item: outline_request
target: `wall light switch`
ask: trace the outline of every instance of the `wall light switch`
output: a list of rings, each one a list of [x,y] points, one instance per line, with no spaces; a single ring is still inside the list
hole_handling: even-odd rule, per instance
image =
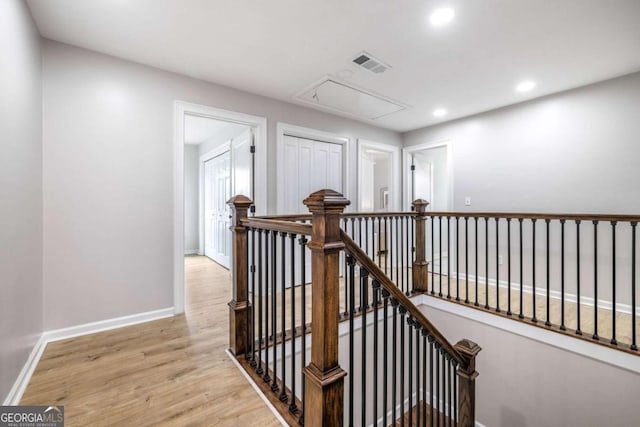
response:
[[[467,196],[466,198],[465,196],[465,206],[471,206],[471,197]]]

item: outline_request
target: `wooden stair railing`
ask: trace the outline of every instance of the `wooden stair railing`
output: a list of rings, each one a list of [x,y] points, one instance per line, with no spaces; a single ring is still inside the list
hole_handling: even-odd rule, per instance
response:
[[[405,295],[341,228],[342,212],[349,203],[340,193],[324,189],[309,196],[304,202],[312,213],[311,224],[299,223],[299,216],[283,216],[268,218],[247,218],[250,199],[238,195],[228,202],[233,212],[233,259],[232,276],[233,298],[230,304],[230,350],[289,423],[316,426],[341,426],[345,418],[344,380],[347,374],[339,364],[338,325],[340,321],[340,258],[346,247],[353,271],[357,262],[363,279],[369,273],[377,286],[373,292],[384,300],[384,320],[392,313],[400,313],[401,325],[406,320],[416,332],[422,331],[424,361],[431,345],[431,363],[450,361],[456,386],[431,391],[431,399],[443,400],[450,408],[453,401],[442,393],[460,391],[453,413],[457,417],[457,425],[466,426],[473,424],[475,417],[475,357],[480,348],[472,342],[464,340],[453,347]],[[377,318],[383,302],[368,305],[366,293],[359,295],[363,318],[371,310]],[[311,344],[310,361],[306,362],[307,335],[309,330],[307,307],[311,305]],[[307,247],[311,252],[311,285],[306,285],[305,254]],[[411,385],[413,363],[409,363],[407,380]],[[405,236],[409,236],[409,221],[405,221]],[[408,354],[412,353],[410,332]],[[355,298],[354,292],[350,301],[353,307]],[[393,307],[386,311],[388,301]],[[416,352],[420,348],[416,337]],[[356,316],[352,309],[350,320]],[[363,416],[366,403],[363,399]],[[444,369],[441,380],[444,385]]]

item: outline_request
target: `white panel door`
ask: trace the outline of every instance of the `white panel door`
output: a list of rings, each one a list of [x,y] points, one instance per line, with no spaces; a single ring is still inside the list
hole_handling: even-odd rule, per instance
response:
[[[205,255],[229,269],[231,252],[231,238],[229,228],[231,224],[229,207],[226,202],[231,198],[231,151],[226,152],[205,162],[204,172],[205,202]]]
[[[284,136],[283,165],[279,165],[284,175],[283,188],[279,189],[279,197],[283,197],[284,202],[282,214],[309,213],[303,202],[304,199],[314,192],[323,189],[332,189],[344,194],[343,179],[343,154],[342,145],[289,136]]]

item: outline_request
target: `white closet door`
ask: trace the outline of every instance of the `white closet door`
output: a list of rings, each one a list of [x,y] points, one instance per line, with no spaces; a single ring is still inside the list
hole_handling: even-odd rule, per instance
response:
[[[226,152],[205,162],[204,169],[204,178],[205,196],[204,200],[205,210],[205,255],[229,269],[231,253],[231,238],[229,230],[230,224],[230,209],[226,202],[231,198],[231,151]]]
[[[282,186],[279,190],[279,197],[283,197],[282,214],[309,213],[303,202],[304,199],[314,192],[326,188],[335,190],[344,193],[343,182],[343,158],[342,145],[289,136],[284,136],[284,154],[282,159],[284,164],[279,166],[283,175]]]

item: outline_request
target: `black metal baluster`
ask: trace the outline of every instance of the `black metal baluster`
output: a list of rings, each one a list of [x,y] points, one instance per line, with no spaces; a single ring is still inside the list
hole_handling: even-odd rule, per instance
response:
[[[363,248],[365,252],[369,258],[371,256],[369,250],[369,217],[364,217],[363,220],[364,220],[365,238],[365,247]]]
[[[566,220],[561,218],[560,222],[561,226],[561,321],[560,330],[566,330],[565,319],[565,224]]]
[[[379,323],[380,284],[377,280],[373,280],[372,284],[373,290],[373,308],[374,306],[373,314],[374,318],[373,323],[373,401],[373,422],[377,425],[378,413],[378,373],[379,365],[378,361],[379,333],[379,328],[378,321]]]
[[[550,219],[545,219],[546,227],[546,317],[545,326],[551,326],[550,317],[550,247]]]
[[[406,263],[403,270],[406,276],[406,285],[405,294],[410,297],[411,293],[411,289],[409,280],[410,276],[409,268],[412,267],[412,258],[411,245],[412,247],[410,236],[410,230],[409,221],[411,218],[405,215],[404,220],[406,232],[405,236],[406,246]]]
[[[264,230],[265,238],[265,312],[265,364],[263,380],[264,382],[268,383],[272,380],[269,374],[269,349],[270,335],[269,324],[270,320],[269,307],[271,303],[271,287],[270,262],[269,253],[271,232],[268,230]]]
[[[256,337],[255,335],[256,315],[256,244],[255,229],[251,227],[251,241],[251,269],[250,267],[251,275],[251,334],[250,341],[251,355],[250,366],[254,368],[257,366],[256,357],[255,341]]]
[[[271,259],[272,263],[271,268],[272,282],[272,323],[273,361],[271,390],[277,392],[279,388],[277,382],[277,303],[277,236],[278,232],[274,230],[272,232],[272,255]]]
[[[383,368],[383,425],[388,426],[388,413],[387,409],[388,399],[388,350],[388,315],[389,293],[386,289],[382,289],[383,305],[383,362],[382,360]]]
[[[485,304],[484,309],[490,309],[489,302],[489,217],[485,217]]]
[[[420,408],[421,410],[420,399],[420,360],[421,362],[420,353],[420,334],[421,326],[417,321],[414,323],[415,333],[415,359],[416,363],[415,376],[416,402],[416,426],[421,426],[421,415]],[[413,396],[413,392],[411,395]]]
[[[531,321],[537,324],[537,320],[536,299],[536,221],[537,221],[534,217],[532,220],[532,303],[533,313]]]
[[[384,220],[384,231],[385,229],[384,238],[384,243],[385,241],[384,248],[385,253],[384,251],[385,256],[384,261],[385,274],[389,276],[388,269],[388,263],[390,252],[389,248],[388,229],[387,217],[385,215]],[[385,416],[386,418],[386,413]]]
[[[394,216],[395,224],[395,253],[394,257],[396,266],[395,279],[395,286],[399,286],[400,282],[399,281],[399,273],[400,265],[402,261],[400,251],[400,244],[399,239],[400,241],[399,224],[399,216]]]
[[[295,289],[296,285],[295,274],[295,244],[297,235],[292,233],[289,234],[290,240],[290,251],[291,257],[290,272],[291,294],[291,340],[290,344],[291,358],[291,400],[289,406],[289,411],[295,414],[297,410],[296,400],[296,356],[295,352],[296,330],[295,312],[296,308]]]
[[[454,392],[453,397],[454,397],[453,404],[453,426],[458,426],[458,404],[457,400],[458,398],[457,375],[457,362],[454,360],[452,360],[453,366],[453,388]]]
[[[451,427],[451,422],[453,418],[451,411],[452,411],[452,385],[453,383],[451,377],[451,359],[450,355],[446,352],[445,356],[447,367],[447,389],[448,405],[446,405],[446,412],[448,416],[449,423],[447,424]]]
[[[632,228],[632,245],[631,254],[632,252],[631,261],[632,267],[631,276],[631,287],[632,309],[632,344],[630,348],[633,350],[638,350],[636,334],[636,234],[637,222],[631,222],[630,224]]]
[[[510,224],[511,222],[511,218],[506,218],[507,224],[507,268],[508,274],[507,272],[508,279],[507,277],[508,287],[508,302],[507,315],[512,316],[511,305],[511,229]]]
[[[367,316],[368,296],[369,272],[365,269],[361,269],[360,273],[361,277],[361,293],[363,296],[363,304],[365,308],[362,313],[361,354],[362,352],[361,371],[361,397],[362,395],[361,408],[362,424],[365,425],[366,415],[367,387],[366,388],[367,366],[367,350],[366,346],[367,342]]]
[[[259,296],[258,301],[258,356],[256,374],[261,375],[265,372],[262,368],[262,351],[263,335],[262,331],[263,321],[263,312],[262,308],[265,294],[263,286],[263,282],[262,267],[264,263],[262,240],[262,230],[257,229],[258,237],[258,254],[259,258],[257,267]]]
[[[459,278],[460,274],[459,267],[459,217],[455,216],[456,230],[456,244],[455,242],[456,250],[456,296],[455,300],[460,301],[459,293],[460,289],[459,284]]]
[[[304,235],[299,240],[300,247],[301,283],[301,312],[302,334],[301,357],[301,367],[303,370],[306,366],[306,331],[307,333],[306,319],[306,255],[305,251],[308,240]],[[305,389],[306,379],[304,373],[301,376],[301,408],[299,421],[300,425],[304,425],[305,403]]]
[[[349,393],[348,397],[349,401],[348,416],[349,421],[348,425],[353,427],[354,423],[354,375],[355,371],[354,356],[355,351],[354,344],[354,331],[355,307],[355,259],[349,254],[346,261],[349,267],[349,276],[346,284],[349,288],[350,297],[349,318],[349,373],[348,377],[349,383]]]
[[[398,266],[400,275],[400,282],[396,284],[399,285],[400,289],[404,292],[406,291],[405,284],[405,272],[406,258],[407,254],[405,252],[405,241],[406,239],[404,227],[404,217],[399,217],[400,232],[399,236],[400,244],[400,265]]]
[[[408,341],[408,404],[408,426],[413,426],[412,407],[413,374],[413,338],[412,329],[414,322],[413,318],[410,316],[407,317]]]
[[[362,241],[362,217],[358,217],[357,219],[358,223],[358,246],[361,248],[363,248]]]
[[[434,401],[434,343],[435,338],[429,334],[428,339],[430,346],[430,358],[429,356],[430,364],[429,382],[430,408],[431,408],[430,413],[430,422],[429,426],[434,426],[434,414],[435,410]]]
[[[442,263],[443,265],[442,258],[442,216],[438,216],[439,232],[438,244],[439,248],[439,291],[438,296],[441,297],[443,296],[442,291]]]
[[[523,273],[524,269],[523,264],[523,218],[518,218],[519,224],[519,270],[520,275],[519,279],[520,283],[519,308],[519,318],[522,319],[524,318],[523,309]]]
[[[392,320],[392,421],[394,424],[396,420],[397,390],[397,371],[398,367],[397,358],[397,323],[398,305],[398,301],[394,298],[392,298],[391,303],[393,308],[392,312],[393,316]]]
[[[435,239],[434,234],[435,236],[434,230],[435,216],[430,216],[431,222],[431,255],[432,253],[431,262],[431,294],[434,295],[435,293],[434,270],[435,272]]]
[[[499,267],[500,263],[499,244],[499,222],[500,218],[495,218],[496,226],[496,283],[496,312],[501,312],[500,308],[499,297],[499,289],[500,285],[499,280]]]
[[[415,217],[411,216],[408,220],[411,225],[410,237],[409,240],[411,243],[411,258],[410,265],[412,269],[415,262],[416,245],[415,242]],[[413,291],[413,275],[408,272],[408,276],[411,281],[411,291]]]
[[[451,284],[450,277],[450,258],[451,254],[450,243],[450,218],[451,217],[447,216],[447,299],[451,299],[450,288]]]
[[[582,335],[581,326],[581,307],[580,284],[580,228],[581,220],[576,220],[576,261],[576,270],[577,298],[576,304],[577,310],[577,317],[576,334]]]
[[[404,421],[405,407],[404,403],[405,399],[405,360],[406,362],[405,353],[405,316],[408,310],[403,306],[399,306],[400,320],[400,362],[399,366],[400,368],[400,402],[401,408],[400,412],[401,422],[401,427],[404,427],[405,423]]]
[[[617,345],[618,343],[616,339],[616,229],[617,221],[611,221],[612,231],[612,338],[610,342],[613,345]]]
[[[479,285],[478,280],[478,217],[474,217],[475,223],[474,231],[475,233],[475,300],[474,304],[475,306],[479,306],[478,297],[478,289]]]
[[[377,220],[378,229],[378,233],[377,234],[378,238],[377,243],[378,243],[377,248],[378,263],[377,263],[379,267],[382,267],[381,254],[382,254],[381,249],[381,238],[382,240],[381,231],[382,219],[380,216]]]
[[[343,315],[345,318],[348,314],[348,287],[346,284],[347,276],[348,272],[346,260],[346,252],[341,251],[341,255],[344,262],[343,268],[344,268],[343,278],[345,282],[344,291],[344,308]],[[347,232],[348,220],[347,218],[343,218],[343,223],[344,231]]]
[[[281,340],[281,369],[282,373],[281,384],[282,384],[281,391],[279,398],[282,402],[288,402],[288,397],[286,393],[286,359],[285,355],[286,341],[285,339],[286,335],[286,269],[285,265],[286,255],[286,240],[287,232],[281,232],[281,279],[281,320],[282,326],[281,333],[282,335]],[[292,341],[295,341],[294,337],[292,337]],[[293,301],[291,301],[292,305],[293,307]]]
[[[440,420],[441,416],[440,415],[442,407],[442,400],[443,394],[441,390],[440,360],[441,356],[441,348],[440,344],[436,342],[435,344],[436,350],[436,366],[435,371],[436,369],[435,379],[437,396],[436,405],[437,409],[436,420],[436,426],[440,426]],[[436,410],[433,407],[432,410]]]
[[[464,217],[465,223],[465,301],[464,299],[465,305],[469,303],[469,278],[468,245],[468,217]]]
[[[423,392],[422,396],[423,422],[422,427],[426,427],[427,419],[427,361],[428,357],[427,344],[427,338],[428,334],[426,329],[423,326],[421,336],[422,334],[422,343],[423,353],[422,362],[423,366],[422,371],[422,388]]]
[[[598,331],[598,244],[598,235],[597,231],[598,221],[594,219],[593,223],[594,227],[594,286],[594,333],[591,339],[599,340]]]

